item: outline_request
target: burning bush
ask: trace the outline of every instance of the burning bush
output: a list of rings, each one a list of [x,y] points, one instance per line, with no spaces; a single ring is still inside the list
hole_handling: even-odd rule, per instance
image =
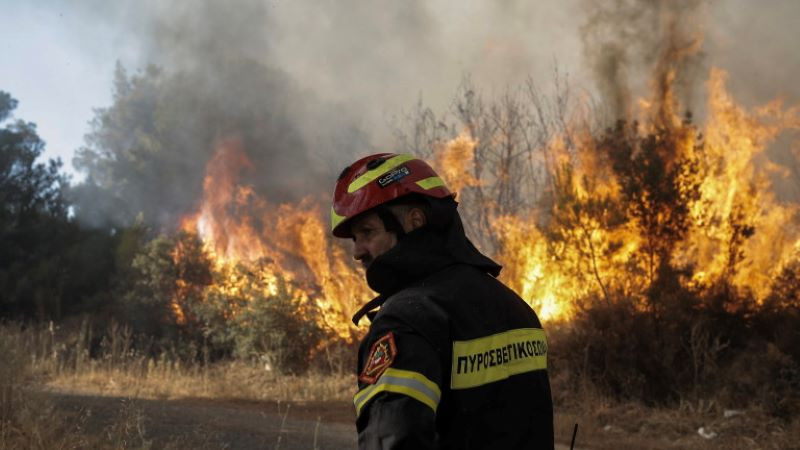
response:
[[[714,397],[732,406],[757,405],[774,415],[785,416],[798,405],[798,277],[800,238],[798,203],[779,199],[774,183],[786,175],[766,153],[779,135],[800,125],[797,108],[783,108],[778,101],[749,111],[736,104],[725,88],[725,73],[712,69],[708,82],[708,118],[699,126],[690,113],[677,116],[678,102],[673,96],[674,66],[662,60],[654,77],[657,89],[652,99],[640,101],[639,120],[621,120],[607,129],[593,129],[581,108],[571,117],[564,94],[550,104],[530,90],[487,102],[469,88],[456,103],[455,126],[431,126],[448,121],[422,108],[409,133],[400,133],[403,143],[413,149],[419,143],[429,143],[440,160],[446,160],[450,146],[472,138],[469,163],[463,167],[471,181],[458,192],[478,240],[505,265],[502,277],[550,323],[553,374],[564,394],[590,386],[609,397],[662,405],[688,399]]]
[[[800,329],[797,325],[800,321],[800,259],[787,266],[773,284],[771,293],[761,307],[757,325],[760,333],[770,337],[780,351],[792,356],[796,362],[800,362]]]
[[[781,242],[796,240],[798,231],[790,220],[777,229],[765,219],[780,210],[783,217],[796,217],[796,207],[772,204],[773,210],[752,204],[755,196],[766,200],[770,195],[729,185],[729,203],[720,211],[716,198],[706,198],[709,189],[718,194],[720,187],[713,184],[722,162],[713,143],[707,143],[688,118],[654,126],[652,131],[640,135],[641,124],[620,122],[578,151],[592,150],[590,167],[576,180],[574,164],[568,162],[556,173],[550,222],[542,233],[555,265],[563,265],[569,273],[597,286],[576,299],[569,322],[558,327],[551,346],[556,368],[573,377],[565,386],[571,393],[589,384],[612,398],[642,401],[649,404],[666,404],[689,398],[716,398],[732,406],[757,405],[774,415],[788,417],[800,404],[800,360],[798,356],[798,269],[800,262],[790,246],[779,249],[776,259],[754,270],[759,257],[752,245],[753,236],[761,233],[778,237]],[[777,279],[767,287],[742,281],[774,273]],[[701,259],[695,249],[716,245],[717,253]],[[760,183],[755,175],[753,185]]]
[[[276,370],[293,372],[304,371],[326,337],[334,345],[333,330],[323,328],[318,320],[320,312],[316,305],[279,276],[267,278],[258,268],[265,261],[215,267],[197,236],[183,232],[172,236],[159,236],[145,244],[133,258],[129,284],[122,286],[125,315],[136,331],[151,340],[155,339],[160,349],[170,349],[185,359],[235,357],[267,364]]]
[[[258,279],[259,275],[240,265],[230,269],[236,272],[235,278],[241,288],[233,292],[226,292],[223,286],[208,289],[202,302],[193,306],[192,311],[202,325],[203,334],[215,349],[245,360],[263,362],[267,368],[296,373],[305,371],[325,338],[330,338],[331,330],[325,330],[319,326],[317,319],[320,313],[313,302],[302,302],[301,298],[281,277],[276,280],[276,293],[265,293],[263,281]]]

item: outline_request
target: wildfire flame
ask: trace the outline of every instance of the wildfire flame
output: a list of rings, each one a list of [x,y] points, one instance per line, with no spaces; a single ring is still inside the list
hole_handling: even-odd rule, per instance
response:
[[[692,261],[699,268],[692,282],[698,284],[707,283],[724,275],[732,257],[725,246],[732,236],[742,231],[734,229],[733,223],[738,216],[746,218],[753,228],[743,243],[741,260],[737,272],[731,276],[733,284],[738,287],[751,289],[758,299],[763,299],[770,287],[771,282],[785,265],[791,260],[793,251],[800,243],[800,227],[797,220],[798,208],[796,204],[781,203],[776,198],[769,175],[769,169],[776,167],[763,157],[765,151],[783,130],[800,128],[800,110],[796,107],[783,109],[780,101],[774,101],[749,113],[735,103],[725,89],[726,73],[714,69],[708,82],[710,119],[705,129],[706,143],[706,165],[709,169],[704,175],[701,186],[701,197],[692,210],[695,226],[680,257]]]
[[[242,183],[242,176],[253,168],[239,139],[231,138],[220,142],[213,157],[208,161],[204,187],[204,195],[198,212],[184,219],[181,228],[199,236],[216,272],[226,274],[221,283],[207,287],[225,294],[237,294],[246,290],[243,284],[249,281],[236,276],[235,265],[244,265],[257,274],[258,286],[264,295],[276,295],[279,290],[279,280],[291,285],[300,305],[314,302],[322,316],[313,318],[345,340],[352,340],[354,330],[349,319],[356,308],[370,297],[370,292],[354,264],[348,264],[349,258],[344,249],[332,242],[321,218],[318,206],[308,198],[295,205],[286,204],[276,205],[255,193],[252,186]]]
[[[686,284],[693,289],[705,289],[724,279],[735,288],[750,292],[760,302],[768,295],[773,281],[788,264],[797,260],[800,246],[800,225],[798,204],[778,201],[772,185],[772,177],[788,177],[788,171],[768,160],[764,152],[783,131],[800,128],[800,108],[783,108],[779,100],[749,111],[735,103],[725,88],[726,72],[713,68],[707,84],[709,117],[699,136],[686,128],[672,110],[662,110],[640,125],[643,130],[666,129],[674,142],[675,159],[681,157],[696,160],[697,172],[679,176],[681,186],[696,183],[699,195],[690,204],[688,231],[670,254],[673,266],[692,269]],[[498,257],[505,266],[506,281],[546,319],[569,319],[574,302],[593,292],[605,294],[612,288],[630,294],[643,291],[653,280],[646,267],[631,267],[637,262],[633,256],[649,245],[640,223],[630,217],[622,226],[610,228],[596,221],[596,217],[580,211],[570,211],[570,225],[557,231],[579,245],[564,245],[562,241],[549,241],[543,235],[548,231],[521,216],[499,216],[494,223],[502,244]],[[555,136],[548,145],[550,153],[571,164],[570,191],[586,205],[592,206],[590,200],[606,198],[615,203],[621,196],[619,182],[606,162],[597,157],[600,153],[588,132],[577,131],[578,142],[572,154],[564,148],[564,136]],[[642,102],[644,113],[652,113],[654,103]],[[669,95],[660,101],[671,102]]]
[[[465,188],[481,185],[481,181],[475,176],[473,171],[474,161],[474,153],[478,142],[466,133],[462,132],[459,136],[439,146],[435,150],[435,157],[433,164],[437,172],[442,178],[448,182],[448,187],[451,191],[456,193]]]
[[[765,151],[784,130],[800,128],[800,109],[786,108],[776,101],[750,111],[736,104],[725,89],[725,72],[714,69],[708,79],[708,118],[702,128],[689,127],[676,114],[671,89],[662,89],[653,101],[641,101],[641,131],[664,130],[674,153],[665,159],[693,161],[696,170],[678,174],[678,191],[696,189],[697,194],[689,203],[687,231],[667,253],[654,252],[650,262],[634,256],[658,245],[641,230],[647,226],[643,218],[629,215],[612,226],[605,201],[618,204],[623,193],[619,181],[591,132],[574,124],[567,135],[555,135],[542,151],[555,156],[551,171],[574,199],[585,207],[561,210],[563,218],[557,231],[561,239],[547,237],[555,231],[539,223],[536,210],[491,217],[491,229],[498,235],[499,249],[494,256],[505,267],[501,278],[533,306],[544,321],[569,319],[574,302],[594,292],[607,299],[611,290],[640,294],[652,281],[659,258],[666,254],[675,267],[690,268],[686,285],[699,290],[725,278],[736,288],[749,290],[757,300],[763,300],[777,274],[800,255],[800,229],[797,204],[778,201],[770,177],[789,175],[765,156]],[[355,333],[348,317],[373,295],[345,249],[332,240],[321,218],[324,208],[309,198],[297,204],[274,205],[240,180],[253,167],[239,139],[221,140],[207,167],[203,199],[197,212],[183,220],[182,229],[198,234],[217,271],[232,274],[212,289],[235,294],[243,288],[230,267],[244,263],[257,271],[267,294],[276,294],[280,278],[291,284],[302,302],[314,302],[323,315],[317,319],[347,340]],[[480,143],[465,133],[434,149],[434,165],[454,192],[482,185],[472,173],[476,148]],[[668,220],[672,211],[660,211],[654,221]],[[595,208],[595,214],[586,214],[586,208]]]

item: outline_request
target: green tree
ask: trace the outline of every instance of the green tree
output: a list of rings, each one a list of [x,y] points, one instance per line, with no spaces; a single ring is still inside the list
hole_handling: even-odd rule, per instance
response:
[[[308,190],[287,188],[327,179],[334,175],[317,176],[309,155],[287,107],[299,105],[281,75],[253,62],[240,61],[235,64],[216,67],[213,72],[169,71],[152,66],[130,75],[121,66],[117,67],[113,89],[113,102],[109,107],[97,109],[85,146],[77,151],[72,164],[87,177],[75,190],[75,215],[85,223],[128,226],[141,214],[145,223],[172,230],[183,215],[195,208],[202,194],[207,162],[222,143],[234,138],[242,143],[253,168],[241,182],[252,185],[257,193],[280,192],[284,200],[300,199]]]
[[[176,350],[183,358],[199,358],[201,349],[212,359],[232,357],[248,360],[268,361],[277,371],[302,372],[308,368],[312,355],[327,334],[317,321],[320,312],[314,302],[296,293],[292,287],[279,278],[277,293],[269,294],[271,280],[266,278],[253,266],[238,265],[214,268],[197,235],[184,233],[158,236],[148,242],[142,243],[146,234],[141,227],[125,231],[118,247],[118,257],[121,258],[117,289],[123,301],[123,317],[138,333],[152,338],[161,349]],[[130,258],[129,248],[136,249]]]
[[[46,163],[37,162],[45,145],[36,132],[36,125],[20,120],[9,120],[18,102],[7,93],[0,91],[0,124],[6,124],[0,131],[0,249],[0,315],[60,315],[60,302],[64,268],[59,253],[70,231],[67,225],[67,205],[64,195],[64,188],[67,184],[67,178],[59,172],[61,165],[60,160],[50,160]]]
[[[192,315],[201,324],[205,338],[215,351],[249,360],[258,360],[270,364],[274,369],[284,372],[298,373],[307,370],[315,352],[323,340],[332,337],[316,322],[320,312],[313,300],[303,299],[287,282],[279,277],[275,294],[267,294],[264,279],[244,266],[238,266],[212,274],[220,284],[222,277],[234,276],[239,282],[240,288],[236,294],[224,293],[214,289],[206,291],[203,301],[191,304]]]
[[[204,285],[209,282],[209,263],[196,236],[183,234],[172,236],[161,235],[140,246],[128,243],[125,245],[134,245],[136,250],[129,264],[120,269],[116,290],[122,299],[124,319],[139,332],[168,344],[182,339],[190,341],[195,338],[196,320],[190,314],[189,305],[201,300]],[[127,239],[137,239],[137,230],[131,230]],[[124,250],[123,246],[118,246],[118,257],[127,257],[121,254]],[[176,258],[176,252],[181,252],[180,258]]]
[[[58,319],[65,315],[88,311],[94,312],[108,305],[110,281],[115,267],[112,250],[116,238],[106,229],[82,229],[70,217],[67,196],[68,178],[60,172],[61,160],[39,161],[45,146],[32,123],[12,119],[12,113],[18,103],[8,93],[0,92],[0,137],[0,258],[0,317],[22,317],[44,319]]]
[[[122,67],[118,65],[114,80],[113,103],[109,108],[98,109],[84,147],[77,150],[73,163],[78,170],[86,174],[86,180],[74,188],[76,214],[85,224],[127,226],[141,216],[149,224],[173,224],[176,220],[175,214],[183,214],[192,201],[197,198],[201,188],[205,148],[199,144],[204,137],[193,135],[192,115],[171,110],[175,104],[183,105],[182,94],[168,84],[161,70],[150,66],[146,71],[129,77]],[[194,152],[190,153],[185,149],[193,147]],[[202,105],[194,105],[202,111]]]

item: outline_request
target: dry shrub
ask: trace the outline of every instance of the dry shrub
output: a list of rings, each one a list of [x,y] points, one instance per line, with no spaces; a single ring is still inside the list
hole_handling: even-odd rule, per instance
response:
[[[790,356],[780,351],[776,345],[763,341],[752,343],[735,355],[720,378],[720,396],[733,405],[758,405],[765,411],[774,416],[789,419],[800,411],[800,367]]]
[[[676,387],[681,386],[691,388],[694,376],[689,350],[692,333],[687,321],[661,313],[643,310],[637,301],[628,297],[618,297],[612,304],[602,301],[592,301],[584,304],[569,324],[564,325],[552,339],[552,354],[558,358],[558,364],[568,370],[573,378],[570,383],[585,391],[587,383],[604,395],[621,400],[637,400],[651,405],[678,398]],[[677,316],[683,316],[683,311],[670,311]]]
[[[758,314],[754,319],[754,325],[757,329],[759,334],[768,338],[770,342],[774,343],[781,352],[791,356],[795,362],[800,362],[800,310],[800,259],[786,267],[773,283],[771,295],[762,304]]]
[[[699,291],[661,286],[643,300],[616,294],[609,303],[600,299],[586,299],[571,322],[550,329],[554,383],[568,392],[604,396],[613,401],[635,401],[649,406],[668,407],[679,405],[683,401],[714,399],[730,408],[755,408],[787,422],[792,421],[800,410],[800,360],[798,356],[800,317],[797,303],[787,303],[774,298],[759,306],[745,293],[739,293],[724,284]],[[787,289],[774,289],[785,300]],[[556,401],[568,401],[556,395]]]

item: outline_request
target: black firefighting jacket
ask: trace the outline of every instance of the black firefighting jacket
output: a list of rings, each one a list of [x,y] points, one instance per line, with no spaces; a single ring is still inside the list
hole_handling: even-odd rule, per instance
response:
[[[356,322],[365,313],[373,322],[359,349],[358,388],[354,401],[356,409],[359,449],[552,449],[554,445],[552,403],[547,370],[547,342],[539,320],[531,308],[511,290],[495,279],[501,267],[475,249],[466,238],[459,217],[444,230],[421,228],[403,237],[394,248],[376,258],[367,271],[368,284],[381,295],[367,305],[353,318]]]

